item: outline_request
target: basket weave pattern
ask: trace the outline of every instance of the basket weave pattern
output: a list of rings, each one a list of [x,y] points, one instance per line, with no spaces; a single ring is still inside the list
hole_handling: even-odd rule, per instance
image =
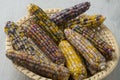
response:
[[[101,26],[99,31],[96,32],[98,32],[102,35],[99,36],[103,38],[101,39],[103,39],[111,45],[112,45],[115,50],[115,52],[113,54],[113,60],[108,62],[107,63],[107,68],[104,70],[100,72],[99,72],[92,76],[86,79],[83,80],[99,80],[103,79],[113,71],[117,64],[119,60],[119,48],[117,43],[113,35],[109,29],[104,25]],[[30,78],[34,80],[52,80],[38,75],[28,70],[27,69],[20,66],[18,66],[14,64],[15,67],[21,72]],[[60,11],[62,9],[49,9],[44,11],[49,15],[51,15],[55,13]],[[13,49],[11,45],[11,43],[7,37],[6,42],[6,51],[9,52],[10,50],[14,50]],[[27,19],[29,15],[27,15],[27,16],[18,21],[17,23],[19,26],[22,22],[23,24],[23,21]]]

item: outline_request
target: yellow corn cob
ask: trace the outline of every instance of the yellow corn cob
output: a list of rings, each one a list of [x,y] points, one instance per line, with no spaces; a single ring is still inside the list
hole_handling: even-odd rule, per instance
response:
[[[67,29],[64,31],[67,39],[81,54],[86,60],[90,65],[91,66],[95,69],[97,70],[101,70],[101,69],[105,68],[105,63],[106,65],[105,58],[100,54],[102,53],[98,52],[96,48],[86,39],[81,35],[76,32],[71,30],[72,29]]]
[[[69,43],[67,40],[64,40],[60,42],[59,47],[63,53],[66,59],[66,65],[68,68],[74,80],[81,80],[87,77],[87,73],[85,67],[80,58],[77,54],[74,49]]]
[[[32,5],[28,6],[28,10],[31,15],[35,15],[36,17],[35,16],[34,21],[38,24],[40,24],[38,25],[44,29],[44,30],[48,32],[49,35],[53,38],[56,43],[59,43],[60,40],[64,39],[64,35],[62,31],[59,29],[58,30],[58,26],[54,24],[56,23],[52,22],[45,12],[39,7],[37,5],[31,4]]]
[[[66,23],[68,26],[71,26],[71,28],[75,26],[74,25],[78,24],[84,27],[93,28],[97,28],[98,27],[104,22],[105,18],[104,16],[100,15],[84,15],[86,14],[82,15],[76,18],[71,20]]]
[[[70,75],[69,71],[66,67],[52,63],[52,62],[47,63],[45,62],[40,62],[38,59],[34,58],[33,57],[33,56],[26,54],[28,53],[24,53],[18,52],[20,53],[13,51],[9,51],[9,53],[8,51],[6,55],[10,60],[11,58],[12,62],[20,66],[24,67],[37,74],[44,77],[50,78],[54,80],[68,80],[68,79]]]

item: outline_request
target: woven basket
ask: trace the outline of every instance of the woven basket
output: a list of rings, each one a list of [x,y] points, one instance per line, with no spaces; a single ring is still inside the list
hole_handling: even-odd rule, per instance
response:
[[[103,79],[111,73],[115,68],[119,60],[119,49],[118,44],[115,39],[113,35],[109,29],[104,25],[101,26],[99,31],[96,32],[98,32],[102,35],[99,36],[101,37],[107,42],[111,45],[112,45],[115,50],[115,52],[113,54],[113,60],[108,62],[107,61],[107,65],[106,69],[100,72],[99,72],[92,76],[86,79],[83,80],[102,80]],[[27,69],[20,66],[18,66],[14,64],[15,67],[21,72],[30,78],[34,80],[50,80],[52,79],[48,79],[44,77],[42,77],[28,70]],[[60,11],[62,9],[48,9],[50,10],[45,10],[45,12],[49,15],[51,15],[55,13]],[[11,43],[7,37],[6,42],[6,51],[9,52],[9,50],[13,50],[12,45],[11,47]],[[27,16],[23,18],[16,23],[19,25],[22,23],[23,23],[24,20],[27,19]]]

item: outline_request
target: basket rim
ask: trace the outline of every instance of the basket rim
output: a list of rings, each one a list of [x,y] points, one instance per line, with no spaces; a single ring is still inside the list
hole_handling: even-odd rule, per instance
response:
[[[108,32],[110,36],[108,37],[112,37],[111,38],[114,43],[114,45],[116,52],[115,51],[116,55],[116,59],[109,62],[108,64],[113,64],[112,67],[113,68],[108,69],[109,71],[104,70],[99,72],[92,76],[88,78],[84,79],[85,80],[99,80],[103,79],[107,76],[114,70],[118,63],[120,55],[119,52],[120,54],[118,43],[116,39],[115,38],[115,37],[111,31],[104,25],[102,25],[102,28],[104,28],[104,30]],[[15,64],[14,65],[16,68],[17,69],[25,75],[32,79],[37,80],[43,80],[43,79],[47,80],[51,80],[52,79],[48,79],[44,77],[38,75],[34,73],[23,67],[19,66]],[[45,9],[44,11],[48,14],[53,14],[62,10],[63,9],[57,8],[53,8],[55,9]],[[29,14],[16,22],[18,23],[16,24],[21,24],[22,22],[23,21],[29,18]],[[8,40],[9,39],[6,39],[6,43],[7,51],[8,51],[12,48],[8,48],[8,42],[7,44]]]

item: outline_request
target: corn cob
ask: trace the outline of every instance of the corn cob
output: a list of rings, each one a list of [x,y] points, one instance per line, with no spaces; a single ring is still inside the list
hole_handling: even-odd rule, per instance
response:
[[[90,65],[91,66],[95,69],[98,70],[104,69],[105,67],[105,63],[106,65],[105,58],[100,54],[102,53],[98,52],[96,48],[86,39],[81,35],[76,32],[71,30],[72,29],[67,29],[63,32],[65,32],[65,35],[68,40],[81,54],[86,60]]]
[[[92,28],[96,28],[102,24],[104,22],[105,18],[104,16],[100,15],[90,15],[92,16],[88,15],[82,15],[78,17],[67,22],[66,24],[67,24],[68,26],[75,27],[73,26],[77,24],[82,26],[85,27]]]
[[[79,57],[80,57],[86,68],[87,72],[87,77],[89,77],[99,71],[99,70],[94,69],[84,58],[84,56],[83,58],[81,54],[79,54],[79,53],[76,49],[76,53],[77,52]]]
[[[26,35],[33,40],[33,41],[38,47],[40,49],[55,63],[60,64],[64,64],[65,60],[65,59],[62,53],[58,47],[55,43],[47,34],[41,27],[33,22],[31,23],[28,24],[30,25],[25,25],[25,23],[23,27],[26,28]]]
[[[64,35],[62,31],[59,29],[58,28],[57,24],[56,26],[54,22],[50,21],[50,19],[44,11],[39,7],[37,5],[31,4],[32,5],[28,6],[28,10],[31,15],[35,15],[37,17],[34,17],[34,21],[41,27],[46,31],[49,33],[49,34],[53,39],[56,43],[59,43],[60,40],[64,39]]]
[[[71,46],[67,40],[64,40],[60,42],[59,46],[64,55],[66,59],[66,65],[68,68],[70,72],[73,77],[74,80],[81,80],[87,77],[87,73],[85,67],[80,58],[75,51],[72,46]]]
[[[8,36],[12,43],[13,48],[17,51],[27,52],[26,53],[33,56],[33,58],[37,58],[40,60],[38,61],[45,62],[49,62],[51,61],[47,58],[46,54],[45,56],[44,53],[31,41],[33,40],[31,40],[25,36],[25,32],[22,30],[19,29],[22,27],[17,26],[14,22],[8,21],[5,27],[5,32]]]
[[[88,75],[88,77],[89,77],[93,75],[98,72],[100,71],[96,69],[95,69],[84,59],[83,59],[86,66],[87,71]]]
[[[89,77],[98,72],[100,71],[98,70],[93,68],[86,60],[87,59],[83,59],[85,58],[81,56],[83,55],[79,54],[79,51],[76,50],[76,52],[77,52],[79,57],[80,57],[86,68],[87,72],[87,77]]]
[[[93,44],[102,54],[107,60],[111,60],[112,58],[112,54],[114,50],[111,45],[110,45],[104,41],[98,36],[100,35],[98,35],[93,31],[90,29],[86,27],[82,27],[79,25],[75,25],[73,29],[75,31],[79,33],[85,37],[86,38],[93,43]]]
[[[20,53],[13,51],[9,52],[6,54],[7,57],[13,61],[13,63],[14,63],[20,66],[24,67],[37,74],[44,77],[50,78],[54,80],[68,80],[69,76],[70,76],[69,71],[68,69],[63,66],[55,64],[51,62],[47,63],[43,62],[38,61],[40,60],[32,59],[34,58],[30,55],[26,54],[23,55],[23,53]]]
[[[63,10],[57,13],[52,15],[51,17],[50,15],[51,20],[56,23],[56,24],[60,26],[61,25],[74,18],[83,13],[87,10],[89,9],[90,5],[90,3],[88,2],[82,2],[84,3],[80,3],[74,6]]]
[[[7,34],[9,38],[12,42],[12,45],[14,49],[18,51],[21,50],[29,49],[28,46],[27,44],[26,46],[26,42],[27,38],[25,36],[23,31],[21,30],[19,30],[19,28],[14,22],[8,21],[4,29],[6,34]]]

